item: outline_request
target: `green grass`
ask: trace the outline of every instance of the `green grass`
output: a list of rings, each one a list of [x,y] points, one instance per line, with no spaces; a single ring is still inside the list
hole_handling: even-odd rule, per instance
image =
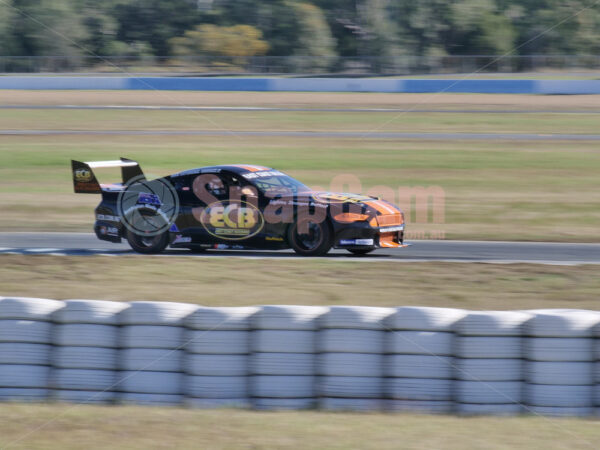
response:
[[[338,190],[332,183],[336,176],[351,176],[360,183],[350,186],[343,186],[343,190],[366,193],[372,186],[383,185],[393,190],[390,198],[408,212],[413,208],[397,193],[400,187],[437,186],[443,188],[445,207],[444,223],[417,223],[413,211],[409,228],[417,234],[435,232],[454,239],[491,239],[579,241],[597,241],[600,221],[600,155],[596,141],[446,141],[361,139],[254,137],[231,136],[4,136],[0,142],[0,230],[89,230],[97,197],[73,195],[68,160],[101,160],[126,156],[139,160],[148,175],[161,176],[192,167],[241,162],[271,166],[287,172],[309,185]],[[0,110],[0,129],[180,129],[325,130],[440,131],[560,133],[597,133],[598,116],[593,114],[421,114],[357,113],[124,111],[120,110],[98,111]],[[117,180],[118,172],[98,173],[101,180]]]
[[[353,305],[387,306],[418,305],[451,307],[479,310],[501,310],[547,308],[571,308],[598,309],[597,293],[600,289],[598,266],[558,267],[526,264],[510,265],[437,263],[407,264],[387,261],[373,262],[299,259],[295,260],[260,260],[260,271],[256,261],[236,258],[129,257],[82,256],[78,257],[1,255],[0,260],[0,295],[42,297],[59,299],[76,298],[93,298],[124,301],[134,300],[178,301],[211,306],[243,306],[261,304]],[[236,283],[231,282],[231,273],[236,273]]]
[[[326,139],[294,139],[257,137],[143,136],[4,136],[0,145],[0,230],[72,230],[87,231],[91,229],[94,208],[99,199],[96,195],[73,195],[69,159],[90,160],[114,159],[122,155],[137,159],[146,173],[152,176],[162,176],[184,169],[214,164],[241,163],[262,164],[283,170],[310,186],[329,188],[335,176],[351,175],[360,181],[360,186],[345,186],[344,190],[365,192],[373,186],[382,185],[392,188],[394,195],[391,200],[399,202],[398,188],[409,186],[440,186],[445,194],[445,223],[411,223],[408,229],[444,231],[446,238],[463,239],[597,241],[600,221],[600,155],[595,142],[425,141]],[[100,180],[116,181],[118,173],[98,171]],[[411,206],[403,202],[399,205],[408,211]]]
[[[486,417],[464,418],[448,416],[430,416],[402,414],[377,414],[305,412],[261,412],[226,410],[201,411],[178,408],[81,406],[65,405],[9,405],[3,405],[3,419],[0,423],[0,447],[5,448],[28,449],[76,449],[125,448],[132,449],[165,448],[195,449],[200,448],[223,449],[398,449],[506,449],[596,449],[600,436],[598,421],[588,419],[550,419],[539,417],[524,417],[502,418]]]

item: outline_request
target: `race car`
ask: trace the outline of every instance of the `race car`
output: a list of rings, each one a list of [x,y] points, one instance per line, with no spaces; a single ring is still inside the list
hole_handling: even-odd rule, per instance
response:
[[[301,256],[323,256],[332,248],[345,249],[356,255],[366,254],[378,248],[404,248],[404,214],[398,207],[382,199],[356,194],[314,191],[295,179],[277,170],[257,165],[236,164],[205,167],[188,170],[148,181],[137,162],[124,157],[119,160],[88,162],[72,161],[74,192],[102,194],[102,199],[95,211],[96,217],[94,231],[99,239],[119,243],[124,237],[134,251],[141,253],[159,253],[168,248],[185,248],[199,253],[209,249],[246,249],[275,250],[291,248]],[[113,184],[99,184],[93,169],[118,166],[121,170],[122,182]]]

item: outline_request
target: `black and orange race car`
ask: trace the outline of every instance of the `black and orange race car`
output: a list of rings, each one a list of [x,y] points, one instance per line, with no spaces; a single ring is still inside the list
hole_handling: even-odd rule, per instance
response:
[[[85,162],[71,161],[75,193],[97,193],[103,196],[96,210],[95,233],[99,239],[119,243],[124,237],[134,250],[141,253],[158,253],[169,247],[203,251],[207,249],[294,249],[299,255],[314,256],[326,254],[332,247],[345,249],[354,254],[366,254],[378,248],[391,248],[404,247],[404,213],[388,201],[363,195],[314,191],[282,172],[266,167],[254,165],[222,165],[192,169],[154,180],[147,180],[137,162],[126,158],[115,161]],[[121,170],[122,184],[99,184],[93,169],[118,166]]]

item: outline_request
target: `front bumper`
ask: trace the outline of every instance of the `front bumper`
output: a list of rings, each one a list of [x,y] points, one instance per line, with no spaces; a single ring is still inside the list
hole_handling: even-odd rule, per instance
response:
[[[365,223],[360,224],[353,224],[338,231],[335,239],[334,248],[347,249],[362,249],[387,248],[398,248],[407,247],[404,243],[404,224],[395,226],[373,227]]]

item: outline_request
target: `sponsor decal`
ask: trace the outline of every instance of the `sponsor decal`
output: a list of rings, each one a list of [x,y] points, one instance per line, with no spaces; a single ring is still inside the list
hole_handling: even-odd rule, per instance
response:
[[[101,191],[96,184],[92,183],[93,184],[89,184],[89,182],[86,182],[76,181],[75,186],[75,191],[83,193],[87,192],[92,193],[100,193]]]
[[[374,243],[373,239],[343,239],[338,243],[341,245],[349,245],[366,246],[373,245]]]
[[[157,207],[160,207],[162,204],[159,196],[155,194],[143,192],[139,192],[138,195],[137,204],[140,205],[149,205]]]
[[[186,176],[203,173],[220,173],[222,169],[206,168],[195,168],[197,169],[192,169],[184,171],[171,175],[171,178]]]
[[[322,203],[306,202],[291,200],[276,199],[271,201],[268,205],[277,206],[293,206],[308,207],[312,206],[322,208],[327,208],[327,205]]]
[[[381,228],[378,230],[381,232],[392,232],[403,231],[404,229],[404,225],[400,225],[400,226],[391,227]]]
[[[101,189],[104,191],[112,192],[121,191],[122,189],[122,185],[120,184],[101,184]]]
[[[225,249],[242,250],[247,248],[241,245],[219,244],[214,244],[210,246],[209,247],[209,248],[218,249],[224,250]]]
[[[190,243],[192,242],[192,238],[190,237],[185,237],[179,234],[177,234],[175,240],[174,238],[173,244],[182,243]]]
[[[111,215],[97,214],[97,220],[101,220],[114,222],[118,222],[120,221],[120,217],[118,216]]]
[[[282,237],[270,236],[266,236],[265,239],[267,241],[278,241],[280,242],[284,240]]]
[[[81,169],[77,169],[74,171],[74,175],[75,181],[85,183],[89,182],[93,179],[92,173],[90,170],[83,168]]]
[[[179,230],[176,224],[174,222],[169,229],[170,232],[179,232]]]
[[[246,173],[242,175],[244,178],[249,180],[252,179],[269,177],[276,176],[285,176],[285,174],[275,170],[265,170],[267,171],[262,171]]]
[[[148,236],[155,236],[169,230],[179,214],[179,199],[176,191],[166,178],[161,178],[150,181],[141,176],[130,179],[119,194],[117,201],[117,211],[124,226],[133,233]]]
[[[239,200],[225,200],[212,203],[203,210],[200,216],[200,221],[208,233],[218,238],[229,240],[238,240],[247,239],[257,234],[264,227],[264,219],[259,209],[251,203]]]
[[[326,192],[321,193],[317,193],[313,194],[313,198],[318,202],[331,203],[359,203],[367,201],[372,201],[373,198],[357,194],[340,193]]]
[[[119,236],[119,233],[118,228],[114,227],[106,226],[100,226],[99,228],[99,232],[101,235],[118,236]]]

